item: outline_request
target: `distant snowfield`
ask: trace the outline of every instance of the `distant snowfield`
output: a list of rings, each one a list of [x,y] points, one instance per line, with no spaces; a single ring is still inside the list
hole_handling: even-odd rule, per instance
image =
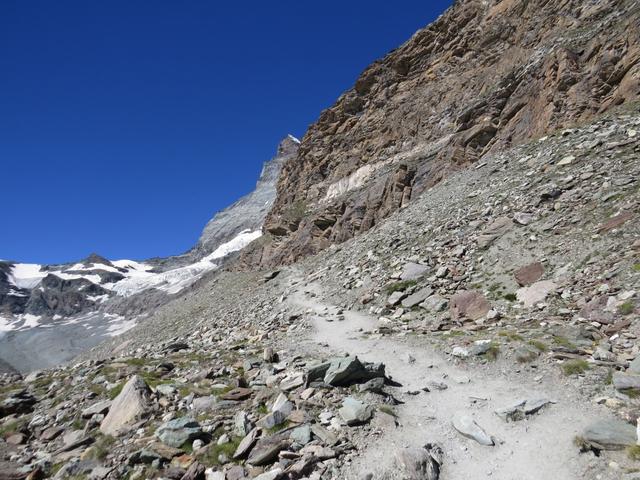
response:
[[[162,272],[152,272],[153,266],[140,262],[124,259],[110,262],[114,265],[94,264],[88,266],[78,263],[64,270],[43,270],[40,264],[14,264],[7,280],[17,288],[33,289],[37,287],[41,280],[50,274],[66,280],[83,278],[114,292],[118,295],[126,297],[136,294],[150,288],[155,288],[170,294],[176,294],[196,281],[205,273],[219,267],[214,261],[240,250],[262,235],[261,230],[252,231],[244,230],[231,240],[221,245],[213,252],[199,261],[186,266]],[[40,325],[41,317],[29,314],[25,314],[9,318],[0,317],[0,336],[5,332],[20,331],[37,327],[45,328],[55,326],[51,324]],[[106,335],[116,336],[134,327],[137,319],[128,319],[115,315],[105,314],[104,319],[108,324]],[[99,275],[90,272],[98,269],[122,274],[126,277],[118,282],[102,283]],[[89,328],[97,312],[90,312],[79,316],[70,318],[62,324],[85,324]],[[102,303],[108,299],[107,295],[90,297],[91,300]],[[24,296],[21,292],[16,291],[9,294]]]
[[[219,267],[213,261],[224,257],[243,248],[263,234],[260,230],[254,231],[244,230],[231,240],[221,245],[213,252],[196,263],[164,272],[156,273],[149,271],[152,267],[141,263],[124,260],[111,262],[118,267],[130,269],[127,278],[115,283],[102,285],[123,296],[130,296],[151,287],[165,291],[170,294],[175,294],[192,284],[206,272]]]

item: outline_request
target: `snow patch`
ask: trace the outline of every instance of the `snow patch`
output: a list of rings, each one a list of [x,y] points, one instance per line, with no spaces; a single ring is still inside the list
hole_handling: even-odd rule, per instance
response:
[[[10,275],[8,277],[8,281],[19,288],[31,289],[38,285],[38,284],[49,272],[45,271],[41,271],[41,265],[37,264],[27,264],[19,263],[13,265]]]
[[[251,231],[247,229],[241,232],[231,240],[222,244],[212,253],[204,258],[203,260],[209,260],[209,261],[222,258],[233,252],[241,250],[243,248],[253,241],[262,236],[262,230]]]
[[[125,260],[111,262],[122,268],[130,268],[124,279],[104,286],[111,289],[121,296],[127,297],[149,288],[156,288],[171,294],[175,294],[192,284],[205,273],[218,267],[212,260],[219,259],[241,249],[263,234],[260,230],[254,231],[244,230],[231,240],[221,245],[213,252],[199,261],[186,266],[163,272],[156,273],[148,271],[153,267],[144,264]]]
[[[125,320],[124,317],[117,315],[113,315],[113,319],[109,321],[110,325],[108,327],[106,331],[106,336],[114,337],[119,335],[129,330],[135,326],[138,320],[135,319]]]

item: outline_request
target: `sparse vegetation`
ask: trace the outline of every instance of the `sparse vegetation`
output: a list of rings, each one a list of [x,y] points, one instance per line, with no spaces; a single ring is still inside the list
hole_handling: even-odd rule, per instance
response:
[[[511,302],[515,302],[517,299],[517,297],[515,293],[505,293],[503,296],[504,299]]]
[[[206,466],[211,467],[220,465],[219,456],[223,453],[226,457],[231,458],[240,443],[241,438],[232,438],[230,442],[220,445],[212,442],[204,455],[199,456],[199,460]]]
[[[503,331],[498,332],[498,336],[506,338],[509,341],[523,341],[524,339],[521,335],[515,332],[510,331],[506,330],[501,330]]]
[[[575,345],[571,342],[565,337],[561,336],[553,336],[553,343],[559,346],[567,348],[572,350],[576,348]]]
[[[108,391],[108,398],[112,400],[118,396],[122,390],[124,386],[124,382],[122,382],[117,385]]]
[[[391,294],[397,291],[402,291],[406,290],[411,287],[416,286],[417,282],[413,280],[409,280],[407,281],[396,282],[386,286],[385,290],[387,294]]]
[[[531,339],[533,340],[529,340],[528,344],[534,347],[539,350],[539,351],[544,352],[548,351],[548,346],[543,342],[539,340]]]
[[[491,361],[493,361],[497,360],[500,350],[500,345],[494,342],[491,342],[491,343],[488,350],[484,353],[484,357]]]
[[[632,388],[630,389],[626,389],[621,392],[622,393],[632,399],[640,398],[640,389]]]
[[[581,374],[585,372],[590,369],[590,365],[587,361],[580,359],[575,359],[566,361],[562,365],[562,369],[565,375],[569,376],[576,374]]]
[[[640,460],[640,445],[634,445],[627,447],[626,452],[629,458],[635,461],[636,461]]]
[[[622,315],[628,315],[634,312],[635,306],[633,302],[629,301],[622,303],[618,308],[618,312]]]

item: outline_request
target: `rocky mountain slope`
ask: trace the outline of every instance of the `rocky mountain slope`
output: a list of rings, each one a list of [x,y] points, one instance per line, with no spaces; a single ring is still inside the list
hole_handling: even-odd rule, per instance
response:
[[[445,177],[490,153],[541,136],[556,129],[580,123],[640,95],[640,8],[636,0],[581,1],[460,0],[435,22],[412,36],[409,41],[366,69],[349,90],[332,106],[324,111],[304,136],[296,159],[286,163],[278,186],[278,198],[266,221],[265,230],[270,236],[245,255],[246,264],[271,266],[292,261],[362,233]]]
[[[640,415],[640,351],[637,344],[640,280],[640,194],[640,115],[636,103],[588,124],[558,131],[524,145],[485,156],[474,168],[459,171],[365,234],[278,271],[216,272],[153,313],[148,320],[81,357],[76,364],[27,376],[3,376],[1,409],[6,463],[0,466],[14,478],[45,478],[312,479],[388,479],[421,480],[489,478],[535,480],[540,478],[631,480],[638,479],[636,422]]]
[[[640,345],[640,102],[638,98],[638,1],[462,1],[368,70],[310,129],[296,151],[286,149],[274,205],[267,215],[263,234],[221,268],[211,269],[149,310],[149,297],[121,296],[119,305],[147,315],[128,330],[79,355],[72,363],[24,375],[13,372],[0,376],[0,478],[239,480],[434,480],[491,478],[497,480],[640,480]],[[33,271],[0,264],[0,295],[34,289]],[[216,222],[196,248],[183,256],[154,264],[160,274],[205,260],[200,247],[217,234]],[[54,267],[60,275],[108,269],[109,264],[95,258],[85,266]],[[222,213],[217,223],[236,233],[244,226]],[[109,262],[127,281],[137,266]]]
[[[0,372],[12,366],[22,371],[52,366],[67,360],[104,339],[122,333],[181,291],[190,287],[203,276],[219,267],[250,242],[261,236],[261,227],[267,213],[275,198],[275,184],[282,164],[296,154],[298,140],[289,135],[279,144],[276,157],[265,163],[255,190],[214,216],[206,226],[197,245],[187,253],[174,257],[149,259],[144,261],[122,260],[111,261],[95,254],[77,263],[61,265],[22,264],[0,260],[0,360]]]

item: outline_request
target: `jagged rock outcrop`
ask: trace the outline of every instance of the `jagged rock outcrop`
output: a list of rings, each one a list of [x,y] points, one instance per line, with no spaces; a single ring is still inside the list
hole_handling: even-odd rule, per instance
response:
[[[417,32],[409,41],[366,69],[351,88],[310,127],[301,143],[298,154],[283,166],[275,203],[267,218],[264,230],[269,236],[244,254],[244,264],[271,266],[290,262],[364,232],[451,173],[492,152],[586,120],[614,106],[636,99],[640,94],[640,6],[634,1],[531,0],[460,0],[430,26]]]

